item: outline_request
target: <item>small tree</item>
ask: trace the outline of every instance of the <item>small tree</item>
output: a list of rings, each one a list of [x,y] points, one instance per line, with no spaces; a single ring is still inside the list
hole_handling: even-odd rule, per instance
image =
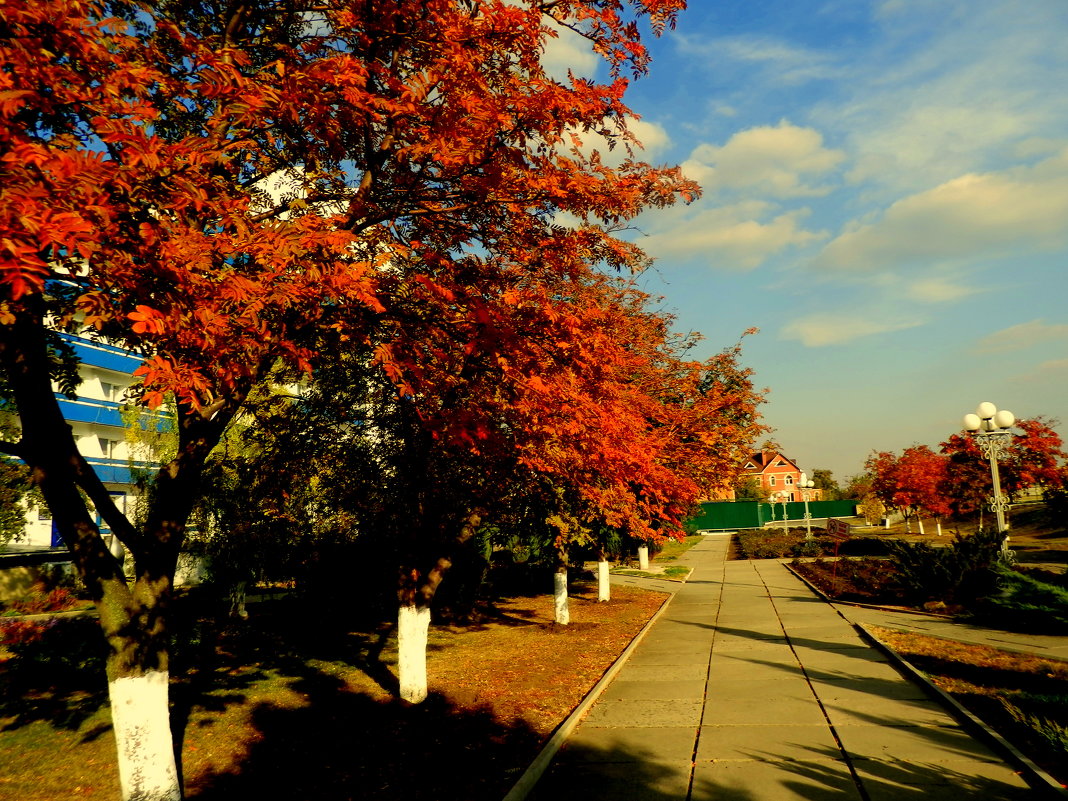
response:
[[[744,476],[734,487],[735,499],[739,501],[762,502],[767,502],[770,495],[770,490],[761,483],[759,479],[754,476]]]
[[[814,469],[812,476],[812,481],[815,487],[821,490],[821,495],[824,500],[838,500],[841,496],[841,490],[831,471],[827,469]]]

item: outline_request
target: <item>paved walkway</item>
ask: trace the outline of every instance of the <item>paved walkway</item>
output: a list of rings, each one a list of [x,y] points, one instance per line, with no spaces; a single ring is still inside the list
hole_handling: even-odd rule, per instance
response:
[[[725,561],[728,536],[709,536],[684,556],[694,570],[566,743],[529,797],[533,801],[599,800],[628,801],[788,801],[970,800],[1031,799],[1038,797],[1000,757],[966,733],[946,711],[905,678],[830,605],[820,600],[777,561]]]

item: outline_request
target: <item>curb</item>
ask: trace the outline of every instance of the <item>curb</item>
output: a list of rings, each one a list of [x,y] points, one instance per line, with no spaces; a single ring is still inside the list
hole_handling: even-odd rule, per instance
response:
[[[1027,783],[1034,789],[1051,799],[1068,799],[1068,789],[1035,763],[1005,738],[968,710],[949,694],[939,688],[908,661],[875,635],[866,624],[847,621],[863,637],[888,657],[902,673],[950,711],[968,730],[1005,757],[1010,764],[1019,771]],[[784,565],[795,576],[832,607],[842,603],[831,599],[788,565]],[[850,605],[896,612],[900,610],[872,605],[843,603]],[[920,616],[943,617],[920,612],[912,612]],[[944,640],[953,641],[943,637],[937,637]]]
[[[907,660],[882,641],[864,624],[851,624],[866,639],[891,659],[908,678],[922,687],[928,694],[948,708],[971,732],[1003,755],[1012,766],[1019,770],[1025,780],[1032,788],[1051,799],[1068,799],[1068,789],[1025,755],[1009,741],[962,705],[950,695],[937,686]]]
[[[548,768],[553,758],[577,726],[581,719],[622,668],[632,653],[653,625],[666,610],[675,596],[671,594],[606,671],[585,697],[556,730],[502,801],[524,801]]]

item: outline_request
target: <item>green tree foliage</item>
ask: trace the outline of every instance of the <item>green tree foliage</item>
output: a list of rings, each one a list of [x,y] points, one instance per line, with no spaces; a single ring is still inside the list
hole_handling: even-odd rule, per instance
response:
[[[748,501],[767,502],[770,492],[756,476],[745,476],[734,485],[735,499],[739,501]]]
[[[811,479],[815,487],[822,490],[822,500],[838,500],[841,496],[841,490],[831,471],[827,469],[815,469],[812,474]]]

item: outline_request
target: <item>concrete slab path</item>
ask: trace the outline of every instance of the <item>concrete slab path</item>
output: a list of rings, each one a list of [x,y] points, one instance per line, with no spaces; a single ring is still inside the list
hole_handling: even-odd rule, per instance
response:
[[[777,561],[726,561],[729,536],[709,536],[683,557],[694,569],[557,755],[528,798],[539,801],[611,799],[615,801],[789,801],[885,801],[901,799],[994,801],[1039,798],[1008,764],[966,732],[943,708],[898,672],[881,652],[868,645],[848,622]]]

